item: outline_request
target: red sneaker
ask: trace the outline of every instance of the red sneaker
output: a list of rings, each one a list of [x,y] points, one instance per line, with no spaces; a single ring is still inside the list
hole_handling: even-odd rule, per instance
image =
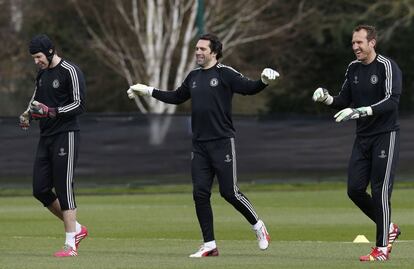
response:
[[[71,247],[68,245],[64,245],[64,247],[59,251],[55,253],[54,254],[55,257],[69,257],[76,256],[78,255],[76,250],[75,250]]]
[[[88,231],[86,227],[87,226],[81,226],[81,231],[77,234],[75,236],[75,245],[77,250],[79,249],[79,245],[81,241],[82,240],[88,236]]]
[[[364,256],[360,256],[360,261],[385,261],[389,259],[388,255],[385,254],[377,247],[373,248],[370,254]]]
[[[398,225],[394,224],[391,224],[389,233],[388,238],[388,244],[387,249],[388,247],[388,253],[391,253],[392,247],[394,242],[397,240],[401,233],[401,231]]]
[[[219,253],[217,248],[210,248],[203,245],[205,244],[203,244],[198,251],[193,254],[192,254],[188,257],[193,258],[198,258],[212,256],[218,256],[219,254]]]

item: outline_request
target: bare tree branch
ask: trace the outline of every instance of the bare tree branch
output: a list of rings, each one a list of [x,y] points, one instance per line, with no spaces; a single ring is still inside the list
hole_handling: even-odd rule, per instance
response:
[[[303,9],[303,0],[299,5],[298,10],[295,16],[288,22],[282,25],[275,28],[271,31],[264,33],[253,35],[247,37],[243,37],[243,35],[241,35],[236,39],[232,41],[230,41],[225,45],[229,48],[231,48],[239,45],[253,42],[266,39],[280,34],[286,31],[291,29],[300,22],[312,14],[317,10],[313,9],[309,9],[304,12]]]

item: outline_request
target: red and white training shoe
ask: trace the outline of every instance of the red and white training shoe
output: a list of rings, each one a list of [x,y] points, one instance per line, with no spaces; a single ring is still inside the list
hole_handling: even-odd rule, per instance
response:
[[[260,225],[260,227],[256,230],[254,230],[256,234],[256,236],[258,243],[259,247],[261,250],[265,250],[268,248],[270,241],[270,236],[267,230],[263,221],[261,220],[260,219],[256,225]]]
[[[218,256],[219,254],[218,249],[216,248],[211,248],[207,247],[203,244],[198,251],[193,254],[192,254],[188,257],[193,258],[197,258],[213,256]]]
[[[369,255],[360,256],[360,261],[385,261],[389,259],[389,258],[388,254],[384,254],[378,247],[374,247]]]
[[[62,249],[55,253],[54,254],[55,257],[71,257],[76,256],[78,255],[77,251],[72,248],[72,247],[68,245],[64,245],[64,247]]]
[[[79,249],[79,245],[82,240],[88,236],[88,231],[86,226],[81,226],[81,231],[77,234],[75,236],[75,243],[76,249]]]
[[[392,253],[391,252],[393,245],[393,244],[398,238],[401,234],[401,231],[398,225],[392,223],[390,226],[390,229],[388,237],[388,243],[387,247],[388,249],[388,253]]]

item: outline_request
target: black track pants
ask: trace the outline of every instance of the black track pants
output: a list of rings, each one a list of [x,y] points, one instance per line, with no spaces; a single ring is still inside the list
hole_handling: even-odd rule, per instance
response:
[[[217,176],[221,196],[228,202],[246,218],[250,224],[254,224],[258,222],[258,217],[250,201],[240,191],[237,185],[236,160],[235,143],[233,138],[227,138],[223,139],[203,142],[193,141],[192,164],[193,197],[195,202],[196,212],[205,242],[214,240],[213,215],[210,200],[211,192],[214,176]]]
[[[391,219],[391,205],[390,201],[392,192],[395,172],[398,160],[399,146],[399,131],[394,131],[389,133],[385,133],[368,137],[357,137],[355,140],[349,164],[348,173],[348,195],[355,204],[372,220],[376,223],[376,246],[387,246],[388,240],[389,227]],[[367,188],[370,182],[371,186],[371,194],[367,194]]]

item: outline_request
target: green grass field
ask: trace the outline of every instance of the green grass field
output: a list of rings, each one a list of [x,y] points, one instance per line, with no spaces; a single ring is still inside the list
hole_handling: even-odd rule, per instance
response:
[[[63,225],[55,219],[31,196],[9,197],[0,197],[0,268],[32,269],[61,268],[180,268],[223,268],[227,269],[234,268],[348,268],[412,268],[414,264],[414,217],[413,213],[414,189],[395,189],[393,195],[393,220],[401,226],[403,234],[395,245],[390,261],[380,263],[360,263],[358,257],[369,252],[374,243],[374,225],[347,199],[345,189],[341,187],[321,190],[275,190],[269,191],[249,190],[244,192],[253,203],[256,209],[265,222],[272,237],[272,242],[268,250],[260,252],[250,225],[234,209],[215,193],[212,199],[215,221],[216,238],[221,256],[199,259],[191,259],[187,257],[201,245],[201,237],[195,214],[191,193],[165,193],[122,195],[79,195],[77,199],[79,221],[89,227],[90,236],[81,243],[78,258],[55,259],[52,255],[64,242]],[[364,234],[372,243],[356,244],[351,242],[359,234]]]

